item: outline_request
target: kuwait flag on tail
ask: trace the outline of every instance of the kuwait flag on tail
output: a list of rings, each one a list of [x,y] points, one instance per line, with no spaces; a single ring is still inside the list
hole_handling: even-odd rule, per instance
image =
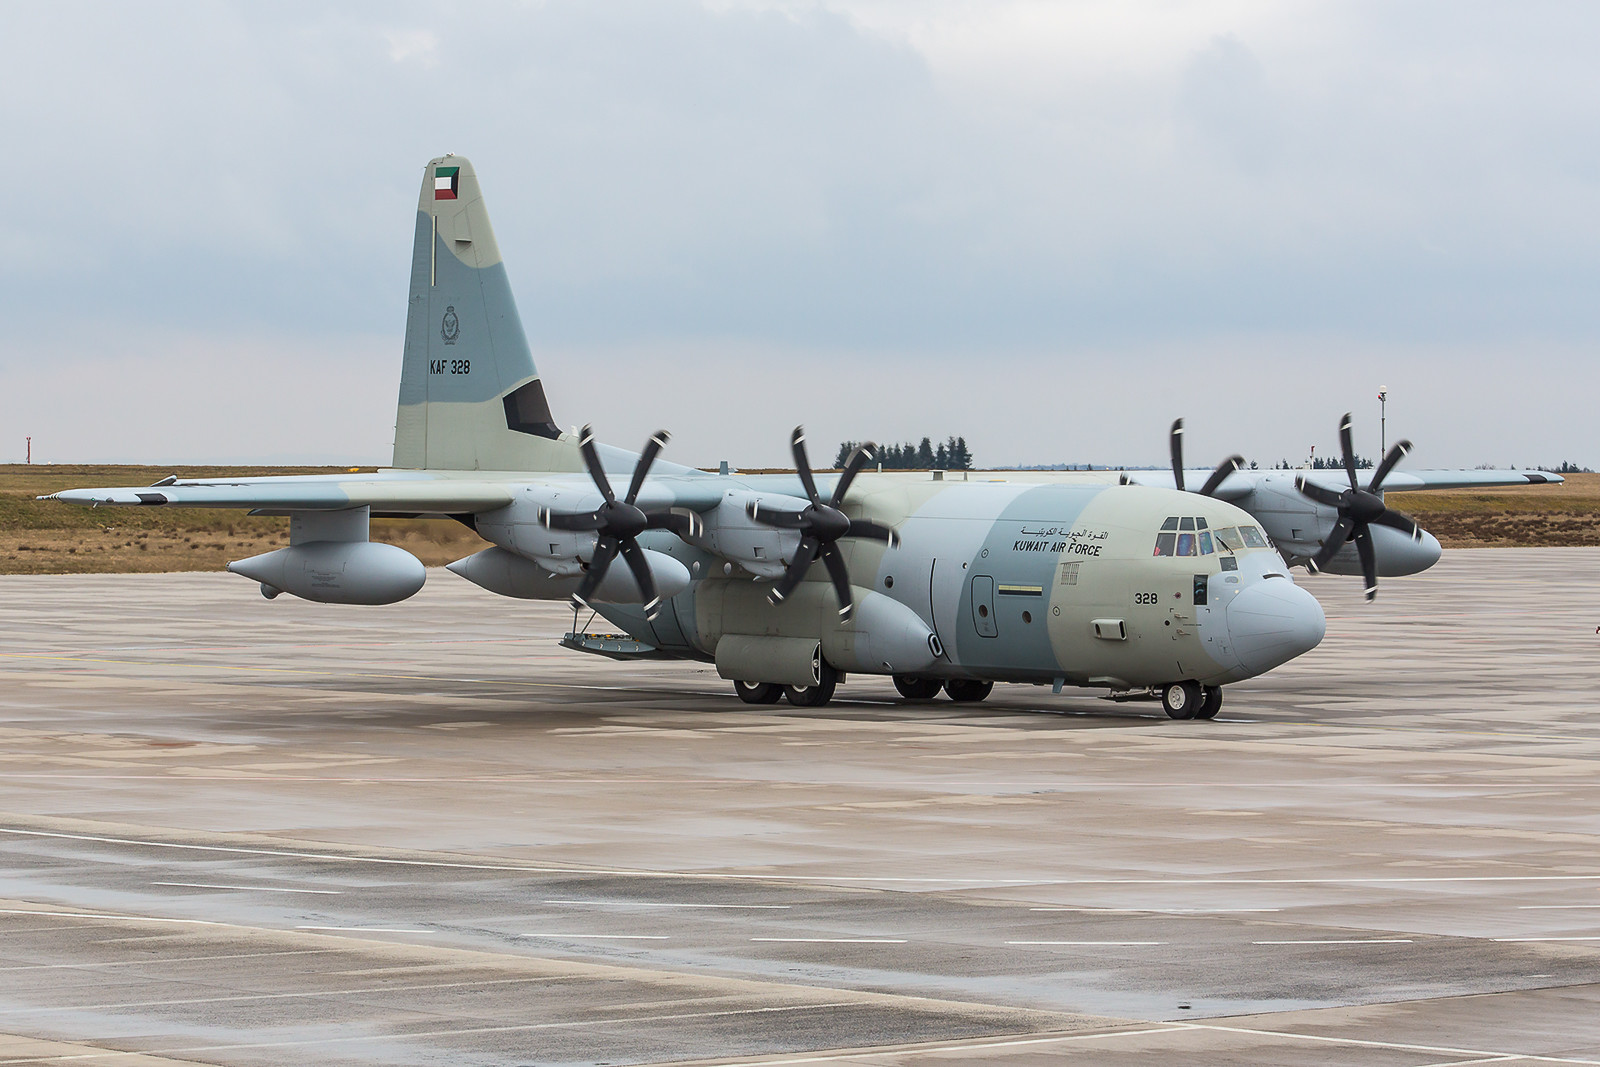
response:
[[[435,168],[435,200],[450,200],[457,199],[457,194],[459,167],[440,167]]]

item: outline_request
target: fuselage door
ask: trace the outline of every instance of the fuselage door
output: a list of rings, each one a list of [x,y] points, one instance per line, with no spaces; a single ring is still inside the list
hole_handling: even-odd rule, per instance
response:
[[[994,602],[995,586],[993,576],[983,575],[974,575],[971,582],[971,600],[973,621],[977,632],[981,637],[998,638],[998,630]]]

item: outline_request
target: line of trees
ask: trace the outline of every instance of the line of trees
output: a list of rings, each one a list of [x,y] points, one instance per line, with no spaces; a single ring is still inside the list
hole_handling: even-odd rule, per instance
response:
[[[1343,460],[1338,457],[1315,457],[1310,465],[1310,469],[1317,470],[1336,470],[1343,469]],[[1374,467],[1374,463],[1370,458],[1362,457],[1357,454],[1353,456],[1354,464],[1357,469],[1370,469]],[[1300,469],[1300,465],[1292,465],[1284,458],[1272,469]]]
[[[900,445],[878,445],[875,450],[878,463],[885,469],[958,470],[973,470],[973,459],[964,437],[952,436],[936,445],[926,435],[916,446],[908,442]],[[846,441],[841,444],[833,465],[842,469],[851,454],[862,442]]]

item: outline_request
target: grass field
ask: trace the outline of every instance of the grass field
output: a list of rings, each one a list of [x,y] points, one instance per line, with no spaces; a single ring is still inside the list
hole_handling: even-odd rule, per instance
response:
[[[1414,517],[1447,548],[1569,546],[1600,545],[1600,474],[1565,475],[1566,483],[1508,489],[1449,492],[1437,491],[1387,494],[1387,504]]]
[[[231,510],[143,508],[90,509],[33,498],[69,487],[149,484],[172,473],[184,477],[343,473],[347,468],[230,468],[69,465],[0,465],[0,573],[110,573],[220,570],[229,561],[281,547],[288,543],[288,520],[280,517],[253,517]],[[1600,545],[1600,474],[1571,475],[1565,484],[1498,490],[1389,494],[1389,504],[1415,517],[1447,547]],[[451,520],[377,520],[372,521],[372,539],[404,547],[432,567],[476,552],[487,544],[469,529]]]

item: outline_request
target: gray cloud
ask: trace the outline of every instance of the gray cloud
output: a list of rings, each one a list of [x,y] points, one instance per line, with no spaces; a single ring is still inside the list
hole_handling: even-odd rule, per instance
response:
[[[1245,172],[1259,173],[1268,169],[1282,150],[1283,132],[1261,62],[1235,37],[1223,36],[1195,56],[1184,70],[1177,102],[1181,126],[1205,146],[1215,147]]]
[[[1434,463],[1584,459],[1592,441],[1581,426],[1531,419],[1541,447],[1518,451],[1520,402],[1505,380],[1593,390],[1595,373],[1577,357],[1598,335],[1600,95],[1588,52],[1600,14],[1583,5],[1358,4],[1162,9],[1134,5],[792,4],[553,0],[527,5],[58,4],[11,8],[0,48],[0,120],[11,136],[13,210],[0,219],[0,318],[25,327],[0,352],[8,383],[44,384],[58,368],[93,367],[113,392],[156,374],[186,407],[232,399],[248,379],[213,373],[217,361],[251,359],[265,378],[322,359],[327,379],[357,390],[375,337],[391,337],[397,366],[411,213],[421,162],[445,149],[470,155],[479,168],[531,339],[552,379],[590,358],[620,361],[636,373],[601,398],[570,376],[562,418],[616,417],[619,442],[667,422],[708,460],[781,461],[783,428],[730,411],[800,407],[793,420],[837,420],[837,435],[951,433],[996,442],[980,459],[1158,459],[1169,418],[1222,409],[1264,441],[1218,445],[1274,452],[1307,423],[1302,403],[1328,424],[1383,383],[1416,399],[1414,435],[1454,443]],[[354,439],[274,385],[271,413],[248,406],[234,431],[270,451],[273,432],[295,426],[295,451],[347,455]],[[72,421],[39,399],[0,399],[0,423],[62,437]],[[386,444],[392,366],[356,405]],[[180,427],[152,439],[124,426],[128,458],[182,453]],[[1134,440],[1106,397],[1150,408],[1155,441]],[[680,428],[686,421],[741,426],[732,448]],[[1044,405],[1025,421],[1001,398],[1021,392]],[[1236,399],[1280,395],[1294,417]],[[216,450],[216,434],[194,434],[189,458]],[[871,384],[853,391],[815,385],[826,377]],[[162,338],[179,335],[195,340],[161,358]]]

